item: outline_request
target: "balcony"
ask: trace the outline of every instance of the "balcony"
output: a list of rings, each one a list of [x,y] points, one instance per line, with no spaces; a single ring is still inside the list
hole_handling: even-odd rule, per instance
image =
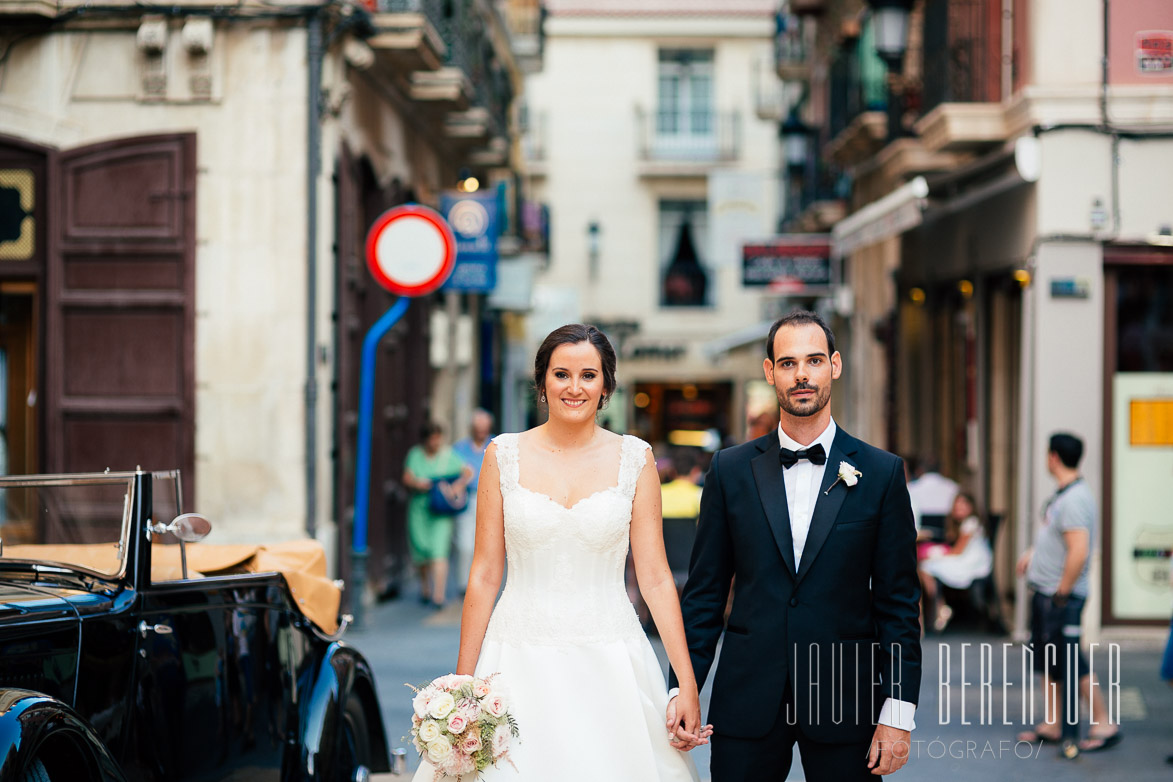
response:
[[[803,81],[809,77],[810,67],[810,54],[813,49],[813,41],[808,41],[808,31],[813,31],[810,25],[804,24],[803,19],[795,14],[779,13],[776,17],[776,28],[774,42],[774,55],[775,67],[778,77],[785,81]]]
[[[741,116],[739,112],[694,111],[685,113],[659,111],[648,112],[638,106],[636,110],[637,154],[642,176],[703,176],[716,164],[733,162],[739,158],[741,139]]]
[[[532,176],[542,176],[546,175],[547,149],[547,117],[545,112],[533,112],[523,110],[521,128],[521,151],[525,166],[525,173]]]
[[[371,20],[377,33],[366,42],[377,54],[399,70],[410,72],[420,70],[434,71],[440,68],[446,56],[446,48],[439,32],[445,21],[443,10],[443,0],[382,0]]]
[[[829,86],[829,132],[831,139],[823,153],[840,166],[849,167],[875,154],[886,142],[888,135],[888,107],[887,70],[876,54],[872,45],[870,27],[865,27],[861,38],[844,40],[831,64]]]
[[[1001,34],[999,9],[987,0],[927,0],[924,12],[924,72],[922,102],[923,115],[915,127],[927,148],[936,151],[973,151],[1006,139],[1006,131],[1001,104]]]
[[[541,70],[544,52],[544,23],[546,11],[540,0],[507,0],[505,7],[505,15],[512,42],[514,54],[523,73],[534,73]]]

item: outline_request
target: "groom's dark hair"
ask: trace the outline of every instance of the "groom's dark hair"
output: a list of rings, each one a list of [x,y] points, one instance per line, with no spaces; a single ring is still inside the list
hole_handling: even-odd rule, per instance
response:
[[[770,329],[766,343],[766,353],[771,362],[775,361],[774,348],[775,335],[781,327],[814,324],[819,326],[823,331],[826,337],[828,345],[828,358],[836,352],[835,339],[832,330],[820,316],[812,311],[802,310],[795,310],[775,322]]]

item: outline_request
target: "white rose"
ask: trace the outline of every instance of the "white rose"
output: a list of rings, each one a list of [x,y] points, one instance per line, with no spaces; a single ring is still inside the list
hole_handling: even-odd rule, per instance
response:
[[[512,737],[508,725],[501,725],[496,728],[493,734],[491,747],[492,751],[492,755],[494,759],[499,758],[508,748]]]
[[[452,745],[445,738],[440,738],[427,743],[428,760],[435,766],[442,766],[448,759],[451,755],[453,751]]]
[[[418,732],[421,741],[427,744],[441,737],[441,729],[438,723],[433,720],[426,720],[420,726]]]
[[[450,693],[444,692],[438,695],[429,702],[428,707],[428,714],[435,719],[443,719],[447,717],[455,707],[455,701],[453,697]]]
[[[858,482],[858,477],[853,473],[848,473],[843,476],[844,481],[846,485],[850,487],[855,486]]]
[[[421,718],[428,716],[427,709],[429,703],[433,695],[429,688],[424,688],[417,692],[412,702],[415,715]]]

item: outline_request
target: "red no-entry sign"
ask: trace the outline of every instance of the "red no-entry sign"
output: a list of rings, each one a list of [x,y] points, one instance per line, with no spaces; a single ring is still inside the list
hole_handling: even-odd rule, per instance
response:
[[[456,258],[456,244],[452,230],[442,216],[428,207],[417,205],[405,205],[392,208],[379,217],[371,227],[366,240],[366,256],[368,267],[378,283],[390,292],[405,296],[421,296],[438,289],[452,273]]]

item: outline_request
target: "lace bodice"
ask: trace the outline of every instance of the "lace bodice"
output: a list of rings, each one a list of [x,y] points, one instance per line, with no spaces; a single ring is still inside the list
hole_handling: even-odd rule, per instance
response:
[[[546,495],[527,489],[520,481],[518,434],[503,434],[495,438],[503,503],[505,540],[507,555],[507,582],[487,629],[486,638],[506,643],[571,644],[643,637],[643,631],[625,589],[624,574],[633,501],[648,444],[628,434],[622,437],[616,485],[587,496],[568,509]]]

